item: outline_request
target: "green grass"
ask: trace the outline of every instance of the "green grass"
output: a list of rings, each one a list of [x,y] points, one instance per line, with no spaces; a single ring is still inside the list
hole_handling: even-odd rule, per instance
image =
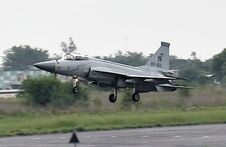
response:
[[[15,115],[0,115],[0,136],[26,135],[33,134],[53,133],[62,132],[69,132],[73,130],[82,131],[106,130],[115,129],[133,128],[150,127],[170,126],[179,125],[207,124],[218,123],[222,123],[226,122],[226,107],[216,107],[214,108],[207,108],[188,110],[174,110],[154,111],[140,112],[132,111],[101,113],[83,113],[59,114],[35,113],[30,113],[28,112]]]

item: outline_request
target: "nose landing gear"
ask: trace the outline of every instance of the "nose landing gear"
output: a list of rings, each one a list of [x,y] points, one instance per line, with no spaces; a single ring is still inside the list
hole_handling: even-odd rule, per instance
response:
[[[77,76],[74,76],[72,80],[73,80],[73,89],[72,90],[74,94],[79,94],[79,80]]]

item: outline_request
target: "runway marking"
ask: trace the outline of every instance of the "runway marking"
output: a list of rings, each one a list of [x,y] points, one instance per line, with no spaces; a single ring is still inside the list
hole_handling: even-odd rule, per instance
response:
[[[67,137],[62,137],[64,136],[58,138],[62,139],[65,139]]]
[[[210,138],[210,136],[204,136],[201,138]]]
[[[84,137],[87,139],[88,139],[92,138],[89,136]]]
[[[110,136],[113,138],[117,138],[119,136]]]
[[[145,136],[140,136],[143,138],[148,138],[150,136],[143,135]]]
[[[34,140],[40,140],[42,138],[34,138]]]
[[[178,136],[180,135],[176,136],[172,136],[175,138],[181,138],[183,136]]]

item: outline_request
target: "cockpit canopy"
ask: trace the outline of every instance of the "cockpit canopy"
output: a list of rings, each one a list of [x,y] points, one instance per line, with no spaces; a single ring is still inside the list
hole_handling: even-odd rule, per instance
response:
[[[70,54],[68,56],[67,54],[64,58],[64,60],[69,60],[73,61],[80,60],[88,60],[90,59],[86,56],[81,55],[77,54],[72,54],[74,55]]]

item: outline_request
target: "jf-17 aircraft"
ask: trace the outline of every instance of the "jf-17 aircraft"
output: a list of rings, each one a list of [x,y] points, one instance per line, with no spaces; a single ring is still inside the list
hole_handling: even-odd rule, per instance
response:
[[[52,73],[59,74],[67,76],[71,76],[73,80],[73,92],[78,95],[79,91],[79,81],[97,85],[101,87],[110,87],[114,90],[109,96],[109,101],[113,103],[117,101],[118,88],[124,88],[129,87],[134,89],[133,91],[132,100],[136,102],[140,101],[140,97],[139,93],[150,92],[152,91],[157,92],[174,91],[179,88],[188,88],[190,87],[180,86],[176,84],[175,80],[187,80],[187,79],[175,76],[175,70],[169,70],[169,48],[170,44],[166,42],[161,42],[160,48],[150,58],[145,65],[137,67],[130,66],[100,59],[94,58],[90,58],[86,56],[76,55],[67,55],[64,59],[41,62],[34,64],[34,66],[41,69]]]

